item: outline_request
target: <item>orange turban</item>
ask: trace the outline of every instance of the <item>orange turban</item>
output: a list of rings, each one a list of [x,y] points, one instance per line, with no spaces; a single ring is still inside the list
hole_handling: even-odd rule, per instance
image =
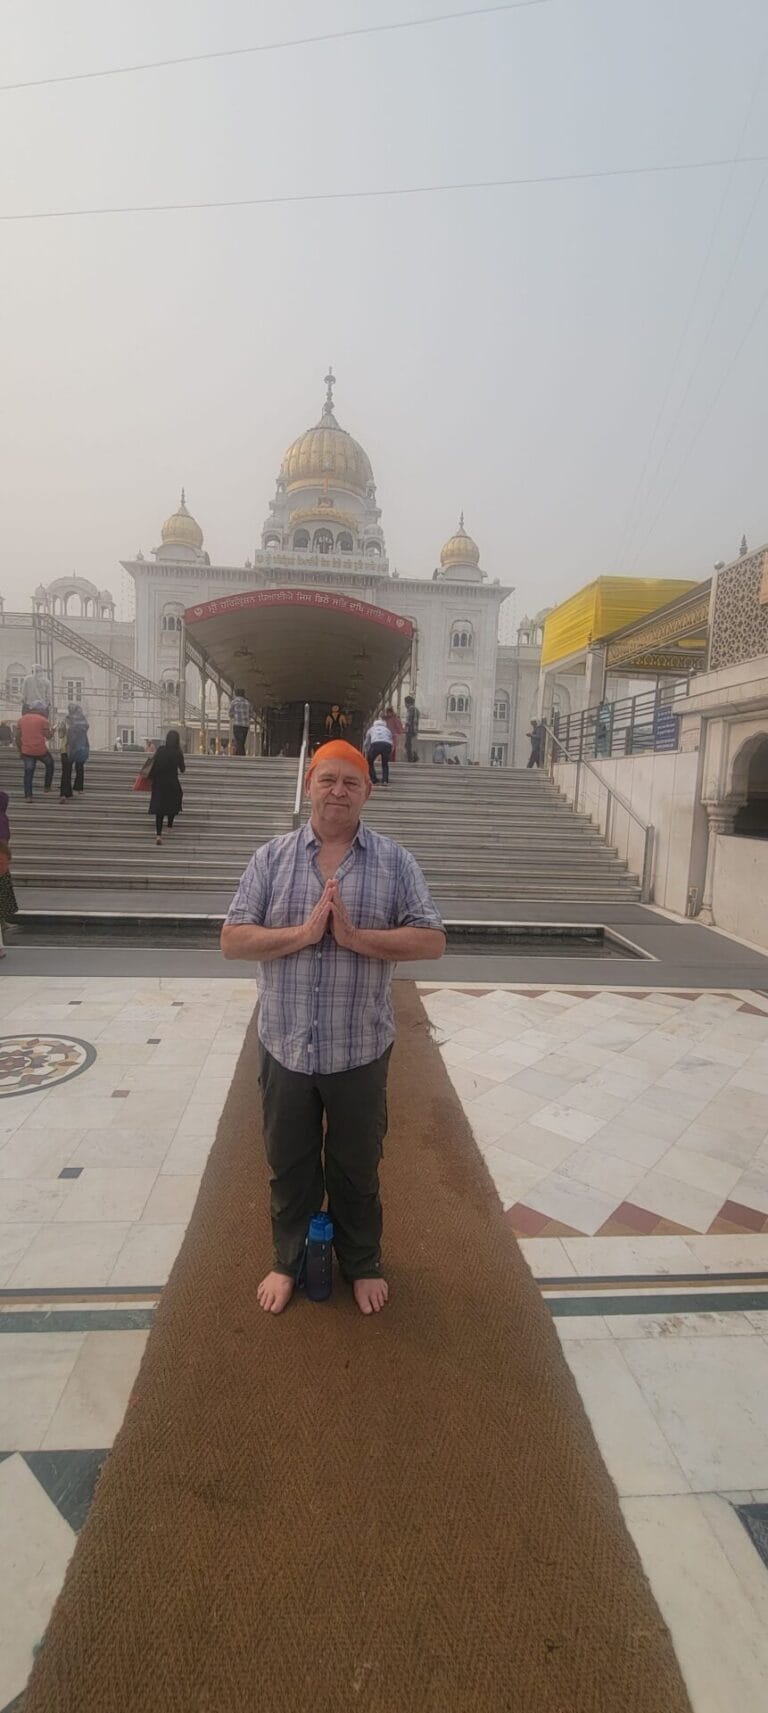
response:
[[[320,747],[312,758],[307,771],[308,779],[317,765],[325,761],[336,760],[344,762],[349,766],[353,766],[368,779],[368,765],[362,753],[352,745],[342,739],[328,741]]]

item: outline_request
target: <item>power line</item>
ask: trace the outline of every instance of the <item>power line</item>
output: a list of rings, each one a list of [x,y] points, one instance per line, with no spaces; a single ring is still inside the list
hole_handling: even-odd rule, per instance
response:
[[[629,509],[615,560],[617,571],[629,548],[633,534],[657,481],[672,439],[700,365],[702,357],[739,258],[766,179],[762,180],[742,231],[730,269],[720,293],[665,443],[642,501],[641,496],[656,442],[672,392],[674,381],[704,280],[713,253],[717,233],[734,180],[736,162],[734,161],[723,190],[694,290],[682,327],[662,398]],[[761,59],[737,143],[736,154],[738,158],[746,137],[768,59],[768,48]]]
[[[699,370],[706,349],[740,259],[747,236],[759,202],[768,181],[768,170],[762,176],[754,196],[726,277],[719,293],[685,387],[656,464],[645,499],[646,505],[657,482]],[[643,546],[635,554],[631,568],[635,566]]]
[[[717,158],[699,161],[613,168],[588,171],[372,189],[321,192],[184,202],[33,211],[0,214],[0,222],[21,222],[92,217],[199,211],[339,202],[355,200],[390,199],[493,189],[535,187],[564,183],[576,183],[607,180],[636,176],[654,176],[716,169],[725,167],[768,163],[768,153],[750,156]]]
[[[361,26],[294,39],[287,39],[260,44],[172,57],[164,59],[21,81],[0,85],[0,93],[133,74],[146,71],[288,50],[293,48],[318,45],[336,41],[426,27],[444,23],[532,8],[551,3],[551,0],[507,0],[501,3],[421,18]]]
[[[729,378],[760,317],[768,305],[768,284],[759,299],[748,325],[708,405],[702,415],[682,461],[660,504],[650,525],[637,550],[630,570],[634,570],[635,565],[654,531],[667,505],[690,461],[693,452],[718,403]]]

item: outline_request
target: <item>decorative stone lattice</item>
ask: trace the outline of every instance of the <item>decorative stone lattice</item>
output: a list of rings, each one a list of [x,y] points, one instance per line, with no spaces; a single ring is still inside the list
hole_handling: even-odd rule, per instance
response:
[[[41,1035],[0,1036],[0,1098],[45,1090],[68,1080],[84,1071],[95,1059],[95,1048],[89,1043],[69,1037]]]
[[[768,654],[768,607],[760,601],[765,556],[761,552],[736,561],[718,574],[712,625],[710,668],[715,670]]]

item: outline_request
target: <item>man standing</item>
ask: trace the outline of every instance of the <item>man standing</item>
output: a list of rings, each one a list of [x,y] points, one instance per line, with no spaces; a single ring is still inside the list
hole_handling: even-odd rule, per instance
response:
[[[51,732],[47,716],[40,712],[26,712],[19,718],[16,729],[16,743],[23,762],[24,797],[26,802],[33,802],[33,781],[38,759],[44,764],[44,788],[47,793],[51,788],[55,764],[48,747]]]
[[[52,694],[51,683],[45,673],[44,667],[39,663],[35,663],[32,672],[24,677],[22,688],[22,714],[30,712],[42,713],[48,718],[50,713]]]
[[[392,752],[392,736],[388,726],[383,718],[376,718],[365,734],[364,749],[367,759],[369,776],[371,784],[378,784],[375,766],[376,759],[381,758],[382,784],[388,787],[389,779],[389,763]]]
[[[416,743],[419,727],[419,712],[413,695],[405,696],[406,719],[405,728],[406,761],[413,763],[418,762],[418,753],[416,747]]]
[[[278,1315],[287,1306],[296,1284],[310,1218],[321,1209],[326,1187],[339,1264],[364,1315],[380,1311],[388,1299],[388,1287],[381,1273],[382,1214],[377,1173],[387,1126],[386,1092],[388,1064],[395,1031],[391,999],[391,973],[396,962],[440,958],[446,945],[441,920],[416,860],[397,843],[366,828],[359,815],[372,789],[363,755],[341,739],[322,746],[309,764],[305,786],[311,805],[311,820],[298,831],[273,839],[256,852],[244,874],[222,930],[221,947],[225,957],[259,961],[261,1084],[266,1153],[270,1168],[274,1268],[260,1284],[258,1296],[262,1309]]]
[[[252,717],[252,709],[243,688],[238,688],[230,706],[230,721],[232,726],[233,748],[235,755],[244,756],[246,752],[246,743]]]
[[[541,768],[543,761],[543,755],[545,731],[544,723],[534,719],[528,734],[531,750],[530,756],[527,765],[528,769]]]

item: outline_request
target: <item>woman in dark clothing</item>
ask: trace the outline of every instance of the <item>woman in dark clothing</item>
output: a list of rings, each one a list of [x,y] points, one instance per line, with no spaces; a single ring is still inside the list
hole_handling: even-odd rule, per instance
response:
[[[169,831],[172,827],[175,817],[182,811],[183,793],[178,774],[185,772],[185,763],[178,731],[172,730],[167,733],[165,742],[159,746],[154,756],[148,776],[152,785],[149,813],[155,817],[156,842],[159,846],[162,841],[163,820],[167,819]]]
[[[74,769],[75,778],[74,791],[82,795],[84,788],[84,769],[90,753],[88,735],[89,723],[80,704],[70,702],[63,733],[61,748],[61,776],[60,797],[62,801],[73,798],[72,774]]]

